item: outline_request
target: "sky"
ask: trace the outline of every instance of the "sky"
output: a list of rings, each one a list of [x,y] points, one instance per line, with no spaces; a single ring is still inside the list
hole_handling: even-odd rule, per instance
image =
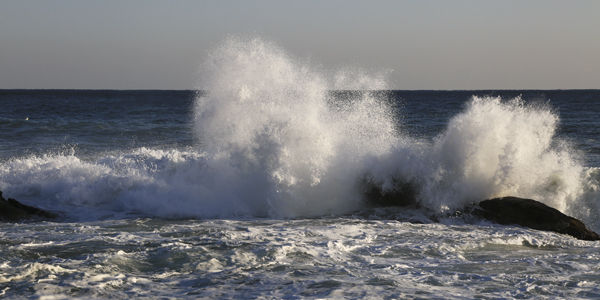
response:
[[[96,1],[74,0],[33,1],[25,0],[0,0],[0,89],[204,89],[199,83],[200,64],[206,55],[229,36],[259,36],[282,47],[295,57],[306,58],[327,69],[357,67],[375,71],[390,71],[387,84],[394,89],[600,89],[600,1],[593,0],[465,1],[351,1],[347,0],[297,1],[194,1],[112,0]]]

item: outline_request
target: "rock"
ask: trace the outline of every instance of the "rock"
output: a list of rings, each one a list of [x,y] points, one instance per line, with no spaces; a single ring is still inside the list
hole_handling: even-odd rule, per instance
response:
[[[0,192],[0,221],[11,221],[9,222],[20,221],[30,219],[50,219],[58,217],[56,214],[34,207],[23,204],[12,198],[7,199],[3,198],[1,190]]]
[[[534,229],[567,234],[579,239],[593,241],[600,240],[600,236],[586,227],[584,223],[577,219],[566,215],[555,209],[535,200],[513,197],[504,197],[480,201],[473,211],[474,214],[481,217],[494,222],[505,225],[514,224]]]
[[[417,206],[417,190],[414,184],[408,182],[404,182],[394,179],[392,188],[385,190],[381,188],[381,184],[369,177],[365,177],[362,181],[362,191],[368,205],[379,207],[381,206],[385,207],[394,206]]]

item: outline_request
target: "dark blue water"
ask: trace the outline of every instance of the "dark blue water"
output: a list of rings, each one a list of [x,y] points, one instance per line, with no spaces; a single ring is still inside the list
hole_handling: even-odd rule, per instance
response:
[[[68,148],[75,148],[78,153],[85,155],[106,151],[133,148],[145,146],[152,147],[164,146],[169,147],[179,147],[192,144],[192,139],[190,119],[195,92],[187,91],[124,91],[80,90],[5,90],[0,92],[0,104],[3,108],[0,114],[0,157],[5,158],[26,153],[36,154]]]
[[[62,151],[74,149],[80,155],[86,156],[101,152],[146,147],[171,147],[180,148],[193,145],[197,140],[193,135],[192,114],[194,99],[203,92],[191,91],[128,91],[106,90],[0,90],[0,160],[23,155]],[[385,94],[396,110],[400,130],[413,136],[431,138],[443,131],[450,118],[465,108],[465,104],[473,96],[497,96],[507,99],[521,97],[525,102],[551,106],[560,117],[558,136],[573,143],[576,149],[582,151],[588,166],[600,166],[600,90],[508,90],[502,91],[482,90],[478,91],[393,91]],[[344,93],[333,93],[341,101],[345,101]]]

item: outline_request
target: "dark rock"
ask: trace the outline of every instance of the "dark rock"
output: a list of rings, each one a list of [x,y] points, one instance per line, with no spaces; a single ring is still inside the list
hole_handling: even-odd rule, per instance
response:
[[[387,190],[383,190],[380,183],[377,182],[371,178],[365,177],[362,181],[362,191],[368,205],[379,207],[381,206],[385,207],[394,206],[417,206],[417,190],[414,184],[409,182],[405,182],[394,179],[392,188]]]
[[[579,239],[595,241],[600,240],[600,236],[586,227],[584,223],[577,219],[566,215],[555,209],[535,200],[513,197],[502,197],[482,201],[474,208],[473,213],[478,216],[497,223],[505,225],[514,224],[539,230],[550,231],[570,235]]]
[[[56,214],[34,207],[23,204],[12,198],[7,199],[3,198],[1,190],[0,193],[0,221],[20,221],[30,219],[50,219],[58,217]]]

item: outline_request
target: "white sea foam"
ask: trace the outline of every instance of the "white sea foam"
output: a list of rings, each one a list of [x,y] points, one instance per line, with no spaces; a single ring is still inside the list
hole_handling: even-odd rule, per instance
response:
[[[600,187],[598,169],[585,169],[569,145],[555,137],[559,119],[549,106],[525,104],[521,99],[473,98],[462,112],[452,118],[443,132],[432,140],[414,138],[397,128],[396,112],[380,97],[368,92],[352,93],[352,99],[333,99],[330,90],[343,88],[386,89],[382,76],[346,70],[328,78],[314,68],[290,56],[277,46],[259,39],[231,38],[213,52],[202,66],[202,86],[210,92],[197,98],[194,110],[197,147],[185,150],[141,148],[127,152],[107,154],[97,159],[83,160],[73,153],[13,158],[0,163],[0,189],[7,195],[41,207],[64,211],[70,217],[99,218],[129,213],[168,217],[273,216],[295,217],[345,213],[362,207],[364,202],[359,183],[367,175],[384,190],[392,188],[397,181],[410,182],[417,185],[417,197],[422,206],[434,212],[445,212],[488,197],[512,195],[537,199],[570,214],[592,221],[599,212]]]
[[[0,285],[7,287],[0,292],[7,298],[115,298],[138,297],[216,298],[265,297],[290,298],[298,295],[305,296],[360,298],[394,297],[415,298],[424,295],[463,300],[468,294],[502,298],[530,298],[551,296],[559,298],[598,297],[600,246],[597,242],[579,240],[555,233],[538,231],[520,227],[467,225],[415,224],[393,220],[368,220],[350,217],[330,217],[305,219],[188,220],[138,219],[105,220],[92,222],[97,231],[81,228],[82,223],[45,223],[1,224],[5,242],[10,241],[14,246],[0,248],[4,262],[0,264]],[[61,242],[53,245],[41,244],[18,247],[19,243],[45,240]]]

